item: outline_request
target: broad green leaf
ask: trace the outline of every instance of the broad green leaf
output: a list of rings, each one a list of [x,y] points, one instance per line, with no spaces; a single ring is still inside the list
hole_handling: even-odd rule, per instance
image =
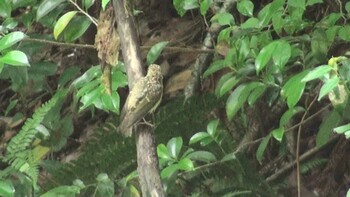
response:
[[[199,2],[196,0],[183,0],[184,4],[183,2],[183,7],[185,10],[189,10],[198,8],[199,6]]]
[[[342,27],[339,29],[339,30],[338,34],[340,38],[346,41],[350,41],[350,37],[349,33],[350,29],[350,25],[346,25]]]
[[[79,11],[71,11],[64,14],[64,15],[60,17],[54,27],[54,33],[53,31],[54,37],[57,41],[58,37],[66,27],[71,20],[78,12]]]
[[[167,147],[163,144],[159,144],[157,147],[157,153],[159,158],[167,159],[171,159],[171,156],[169,155]]]
[[[79,74],[80,68],[76,66],[73,66],[66,68],[63,72],[59,77],[58,82],[58,86],[61,87],[65,86],[67,82],[69,82],[71,80],[75,79],[78,74]]]
[[[229,153],[224,156],[221,160],[221,162],[224,162],[237,159],[235,153],[233,152],[234,153]]]
[[[196,151],[191,153],[186,157],[192,160],[195,160],[204,162],[208,163],[213,162],[217,160],[214,154],[210,152],[206,151]]]
[[[285,41],[278,41],[274,52],[272,56],[272,58],[275,64],[276,64],[282,71],[285,65],[286,65],[288,61],[291,56],[291,47],[289,43]]]
[[[327,114],[324,118],[319,128],[319,130],[316,136],[316,143],[317,147],[320,147],[326,144],[329,139],[330,135],[335,127],[340,123],[342,119],[340,114],[339,114],[337,110],[333,110],[330,114],[330,115]]]
[[[23,52],[16,50],[14,50],[7,53],[2,57],[0,57],[0,62],[6,64],[14,66],[30,66],[30,65],[28,61],[27,57]]]
[[[323,97],[329,93],[336,87],[337,87],[338,83],[339,83],[339,79],[338,76],[334,76],[333,78],[327,80],[322,86],[320,90],[319,97],[318,96],[318,101],[322,99]]]
[[[256,153],[256,157],[260,164],[261,163],[262,163],[263,156],[268,144],[271,137],[271,135],[266,135],[268,136],[264,137],[258,148]]]
[[[103,10],[105,10],[107,5],[110,1],[111,0],[102,0],[102,1],[101,5]]]
[[[169,155],[173,158],[177,159],[181,150],[183,143],[183,141],[181,137],[174,137],[172,138],[171,138],[167,144],[167,147]]]
[[[84,73],[84,74],[75,80],[73,80],[75,81],[71,84],[77,88],[80,88],[87,85],[85,84],[89,82],[92,80],[97,77],[101,76],[101,70],[99,66],[94,66],[90,68]]]
[[[100,98],[101,95],[104,90],[105,89],[101,86],[100,86],[96,88],[91,91],[87,92],[86,94],[81,97],[81,103],[83,103],[83,106],[78,110],[81,111],[86,108],[93,104],[93,103],[97,101],[96,100]]]
[[[76,16],[69,22],[63,33],[65,41],[70,42],[72,42],[81,37],[86,31],[89,27],[91,23],[91,21],[85,16]]]
[[[211,18],[210,22],[211,21],[213,22],[217,22],[222,26],[227,25],[232,26],[234,23],[234,18],[231,13],[225,12],[221,12],[216,14]]]
[[[9,2],[5,0],[1,0],[0,3],[0,17],[6,18],[11,17],[11,7],[10,3],[7,3]]]
[[[100,85],[100,81],[96,80],[94,80],[92,81],[87,83],[86,85],[79,89],[77,93],[76,92],[76,97],[80,97],[86,94],[87,94],[98,87]]]
[[[228,119],[231,120],[238,111],[243,105],[244,103],[247,99],[251,91],[258,86],[262,84],[263,83],[255,82],[251,82],[248,84],[242,84],[236,88],[227,100],[226,105],[226,111]]]
[[[210,138],[210,135],[206,132],[199,132],[197,133],[191,137],[189,143],[190,145],[198,142],[205,138]]]
[[[323,77],[325,74],[332,70],[332,67],[328,65],[321,65],[323,66],[319,66],[309,72],[302,80],[302,82],[306,82],[319,78]]]
[[[210,7],[213,2],[212,0],[202,0],[200,3],[200,12],[202,16],[205,16]]]
[[[350,11],[350,2],[347,2],[345,5],[345,9],[349,15]]]
[[[296,106],[296,107],[289,109],[284,113],[280,119],[279,126],[282,127],[286,125],[295,114],[305,111],[305,109],[299,106]]]
[[[10,47],[22,40],[23,38],[27,37],[23,32],[15,31],[17,32],[12,32],[8,34],[1,38],[0,39],[0,51],[1,51]]]
[[[247,101],[249,105],[250,106],[254,105],[254,104],[257,100],[258,99],[261,97],[267,88],[267,86],[263,84],[260,84],[262,85],[256,87],[251,93],[249,96]]]
[[[98,182],[97,187],[97,191],[99,195],[100,196],[109,197],[113,197],[114,195],[114,184],[112,180],[110,179],[106,173],[102,173],[98,175],[96,179]]]
[[[306,6],[310,6],[316,4],[323,3],[323,0],[307,0],[306,5]]]
[[[302,8],[300,9],[305,10],[306,4],[305,0],[288,0],[287,4],[290,6],[297,8]]]
[[[203,78],[205,78],[222,69],[226,67],[225,62],[224,60],[216,60],[218,61],[214,61],[203,74]]]
[[[173,4],[178,14],[182,17],[186,12],[186,11],[183,7],[184,1],[182,0],[173,0]]]
[[[182,170],[189,171],[194,169],[194,165],[192,161],[188,158],[183,158],[185,159],[181,159],[178,163],[177,167]]]
[[[282,29],[284,25],[284,18],[282,17],[283,15],[283,11],[281,10],[282,11],[277,11],[272,17],[272,23],[273,27],[276,32],[276,33],[280,35],[282,31]]]
[[[276,48],[279,42],[275,41],[273,42],[272,42],[266,46],[262,48],[257,57],[255,61],[256,71],[258,73],[263,69],[270,60],[272,57],[273,53],[274,53]]]
[[[147,63],[148,65],[152,64],[157,60],[161,53],[168,43],[167,41],[162,41],[164,42],[160,42],[154,45],[150,50],[147,55]]]
[[[249,0],[242,0],[237,3],[237,9],[242,15],[247,16],[253,16],[253,14],[254,4]]]
[[[219,119],[217,119],[210,121],[210,122],[207,126],[207,130],[208,134],[214,137],[215,136],[217,132],[217,128],[219,124]]]
[[[257,18],[253,17],[250,18],[240,25],[241,28],[244,29],[248,29],[261,27],[259,25],[259,20]]]
[[[82,2],[84,10],[88,10],[94,3],[95,0],[82,0]]]
[[[217,84],[217,86],[215,90],[215,95],[219,97],[220,96],[221,88],[226,82],[228,80],[235,76],[236,75],[232,72],[228,72],[230,73],[227,73],[222,76]]]
[[[350,197],[350,189],[348,189],[346,196],[346,197]]]
[[[271,132],[273,137],[278,141],[281,142],[284,135],[285,129],[284,131],[284,127],[280,127],[276,129],[275,129]]]
[[[9,197],[14,197],[15,191],[15,189],[12,183],[8,180],[0,180],[0,196]]]
[[[178,167],[177,164],[172,164],[174,165],[171,165],[165,168],[161,171],[161,178],[163,179],[167,179],[171,177],[172,175],[178,171]]]
[[[63,2],[67,0],[45,0],[43,1],[42,1],[37,10],[36,16],[36,20],[38,21],[43,17],[47,15],[47,14],[53,10]]]
[[[339,133],[337,134],[342,134],[350,130],[350,123],[345,125],[344,125],[334,128],[334,132]]]
[[[281,91],[281,93],[282,97],[287,98],[287,103],[289,108],[292,108],[297,104],[301,97],[304,91],[305,86],[305,82],[300,81],[306,76],[309,71],[310,70],[306,70],[296,75],[295,75],[288,80],[283,87]]]
[[[238,78],[235,76],[234,76],[230,78],[224,82],[220,88],[219,97],[221,97],[231,90],[232,90],[233,87],[237,85],[240,80],[240,78]]]

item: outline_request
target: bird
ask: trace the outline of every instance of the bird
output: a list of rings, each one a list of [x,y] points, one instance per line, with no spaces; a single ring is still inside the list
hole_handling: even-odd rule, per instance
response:
[[[134,85],[128,96],[120,116],[119,130],[124,136],[129,137],[132,135],[133,127],[137,123],[142,119],[148,114],[154,112],[160,103],[162,99],[163,91],[163,77],[161,71],[161,67],[155,64],[151,64],[148,68],[148,71],[145,77],[140,78]]]

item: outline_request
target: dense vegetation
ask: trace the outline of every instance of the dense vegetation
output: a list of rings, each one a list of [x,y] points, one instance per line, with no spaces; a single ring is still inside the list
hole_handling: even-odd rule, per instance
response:
[[[343,0],[228,0],[224,1],[206,0],[141,1],[135,0],[125,4],[126,9],[132,7],[145,65],[156,63],[161,66],[164,78],[164,92],[161,104],[151,118],[156,139],[161,179],[166,196],[350,196],[349,185],[350,160],[349,156],[350,118],[349,84],[350,76],[349,42],[350,38],[350,2]],[[128,79],[123,58],[118,57],[118,47],[109,50],[115,50],[107,61],[111,74],[109,79],[102,70],[106,68],[98,51],[101,46],[94,44],[100,16],[113,3],[107,0],[0,0],[0,167],[0,196],[141,196],[142,183],[138,180],[135,139],[124,137],[117,132],[120,112],[128,94]]]

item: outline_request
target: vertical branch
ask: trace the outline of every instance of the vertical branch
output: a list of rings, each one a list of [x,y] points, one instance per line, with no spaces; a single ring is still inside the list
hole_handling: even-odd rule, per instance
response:
[[[129,85],[129,89],[131,90],[137,80],[144,76],[144,72],[142,66],[140,48],[136,34],[136,28],[135,28],[132,14],[128,13],[127,6],[129,6],[130,0],[113,0],[113,4],[117,25],[118,32],[120,39],[123,57],[127,73]],[[141,187],[143,196],[162,197],[164,196],[159,170],[155,144],[155,139],[153,131],[151,127],[147,125],[141,125],[136,128],[136,138],[138,170]]]

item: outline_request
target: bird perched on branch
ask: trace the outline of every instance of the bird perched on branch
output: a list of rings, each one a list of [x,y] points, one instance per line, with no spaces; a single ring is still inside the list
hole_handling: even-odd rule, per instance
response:
[[[153,113],[160,103],[162,98],[163,89],[161,69],[159,65],[153,64],[149,66],[148,71],[146,76],[138,80],[130,92],[125,104],[121,113],[120,120],[119,131],[125,136],[130,137],[132,134],[133,126],[143,118],[149,113]]]

